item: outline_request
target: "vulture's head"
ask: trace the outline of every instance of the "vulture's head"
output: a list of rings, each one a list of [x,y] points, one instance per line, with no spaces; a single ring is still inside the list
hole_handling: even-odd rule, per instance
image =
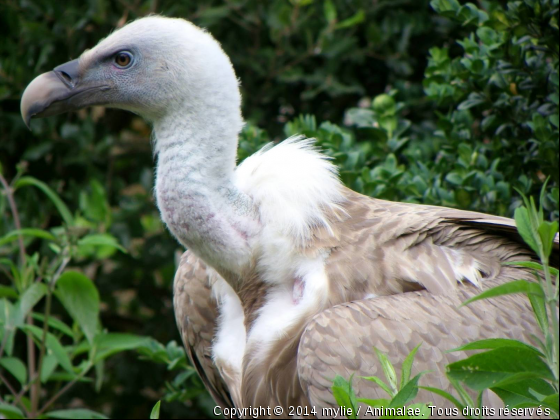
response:
[[[153,122],[172,113],[188,114],[190,110],[212,109],[217,106],[239,108],[240,98],[237,80],[229,59],[218,43],[209,33],[182,19],[153,16],[135,21],[116,31],[92,49],[84,52],[79,58],[61,65],[33,80],[24,92],[21,103],[21,114],[28,126],[32,117],[45,117],[96,105],[100,105],[128,110],[136,113]]]

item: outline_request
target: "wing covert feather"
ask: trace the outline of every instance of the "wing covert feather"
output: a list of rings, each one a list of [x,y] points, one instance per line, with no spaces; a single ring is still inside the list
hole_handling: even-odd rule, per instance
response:
[[[383,372],[373,350],[374,346],[388,355],[400,378],[401,364],[413,348],[422,343],[416,355],[412,375],[428,370],[433,372],[426,375],[420,381],[421,385],[441,388],[450,392],[452,388],[445,377],[445,365],[467,357],[465,352],[444,353],[471,341],[489,338],[510,338],[532,343],[531,335],[539,330],[532,315],[530,304],[524,295],[511,295],[475,302],[459,309],[461,303],[480,292],[476,287],[465,285],[449,296],[433,295],[426,291],[413,292],[346,303],[328,309],[315,316],[303,333],[298,352],[298,372],[303,389],[309,397],[311,405],[326,407],[337,407],[330,388],[336,374],[348,378],[354,373],[354,387],[358,397],[372,399],[387,398],[386,394],[375,384],[360,378],[360,376],[377,376],[384,378]],[[421,402],[432,402],[438,407],[451,407],[450,403],[438,396],[422,390],[414,401]],[[495,282],[489,282],[488,287],[495,286]]]

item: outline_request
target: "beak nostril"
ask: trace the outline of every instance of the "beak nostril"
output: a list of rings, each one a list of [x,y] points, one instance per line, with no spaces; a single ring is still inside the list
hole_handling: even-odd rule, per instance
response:
[[[61,65],[57,67],[53,70],[56,75],[64,85],[70,89],[74,89],[79,82],[79,58],[69,62]]]
[[[72,78],[67,72],[58,70],[60,71],[56,72],[59,77],[68,87],[73,88],[75,84]]]
[[[68,82],[72,82],[72,78],[65,72],[61,72],[61,74]]]

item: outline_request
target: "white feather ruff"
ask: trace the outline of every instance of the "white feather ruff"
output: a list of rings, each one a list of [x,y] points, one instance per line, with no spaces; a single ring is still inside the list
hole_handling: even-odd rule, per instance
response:
[[[273,227],[276,231],[293,239],[299,246],[310,238],[313,227],[330,228],[326,212],[340,211],[339,204],[343,202],[342,185],[338,177],[338,170],[329,160],[314,147],[315,139],[307,139],[302,136],[294,136],[274,146],[269,144],[239,165],[235,173],[235,183],[239,189],[251,197],[259,213],[262,225]]]

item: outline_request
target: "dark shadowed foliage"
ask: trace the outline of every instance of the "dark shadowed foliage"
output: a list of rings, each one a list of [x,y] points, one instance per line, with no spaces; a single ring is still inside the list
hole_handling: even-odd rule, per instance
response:
[[[64,262],[67,249],[69,262],[61,267],[91,279],[99,294],[99,326],[111,334],[126,333],[146,340],[113,342],[115,355],[97,363],[48,409],[88,408],[115,418],[147,418],[156,401],[162,399],[162,416],[180,418],[211,416],[213,403],[183,357],[173,314],[171,290],[176,261],[183,250],[162,225],[153,198],[153,165],[149,126],[135,115],[96,107],[68,115],[34,121],[30,133],[19,115],[19,101],[24,88],[35,76],[77,56],[119,26],[152,13],[185,18],[207,29],[219,40],[235,65],[244,96],[243,113],[248,122],[240,140],[240,160],[267,143],[299,132],[315,138],[340,167],[343,181],[355,190],[381,198],[443,205],[510,216],[521,201],[516,188],[528,195],[538,193],[547,177],[551,177],[544,200],[547,218],[558,219],[558,0],[482,1],[469,3],[452,0],[307,0],[106,1],[2,0],[0,4],[0,174],[12,187],[22,228],[36,228],[55,237],[28,231],[21,243],[12,232],[17,226],[5,187],[0,198],[0,307],[1,337],[13,347],[0,350],[0,372],[18,392],[37,367],[29,366],[30,317],[41,332],[49,293],[36,294],[26,322],[17,323],[8,315],[9,309],[18,308],[27,286],[57,277],[54,262]],[[44,378],[40,400],[44,403],[78,374],[90,358],[94,340],[56,288],[51,313],[72,330],[69,334],[51,324],[49,330],[70,356],[74,373],[66,372],[50,347],[46,352],[55,367]],[[32,179],[42,180],[66,205],[72,221],[53,201]],[[0,389],[5,405],[14,400],[4,383]],[[18,407],[29,408],[34,402],[22,399]],[[23,245],[28,263],[21,263]]]

